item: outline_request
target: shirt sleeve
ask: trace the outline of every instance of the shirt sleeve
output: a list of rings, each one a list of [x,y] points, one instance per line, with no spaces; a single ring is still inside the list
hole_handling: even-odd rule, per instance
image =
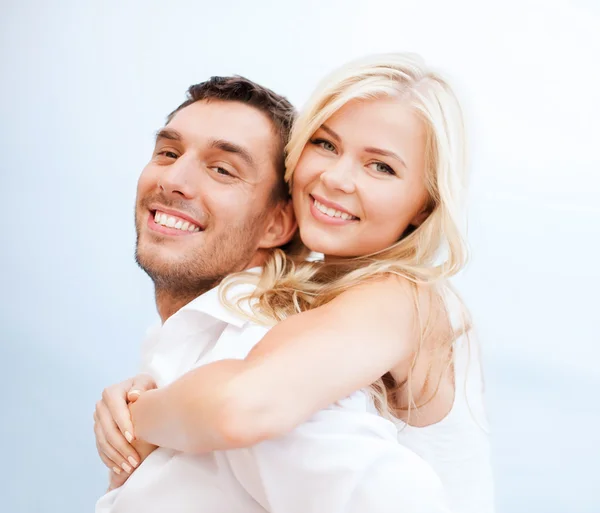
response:
[[[284,437],[263,442],[250,448],[227,451],[227,457],[237,480],[269,513],[450,513],[441,482],[431,467],[414,453],[397,442],[397,428],[393,423],[368,411],[366,393],[358,392],[337,405],[322,411]]]
[[[151,363],[153,352],[158,341],[160,330],[160,324],[157,324],[146,330],[146,334],[141,344],[140,351],[140,359],[139,372],[152,375],[152,370]]]

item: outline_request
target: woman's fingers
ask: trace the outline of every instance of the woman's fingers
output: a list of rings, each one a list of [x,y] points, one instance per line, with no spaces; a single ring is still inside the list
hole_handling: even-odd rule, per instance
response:
[[[104,464],[116,473],[119,474],[123,471],[130,473],[132,468],[119,452],[114,449],[108,442],[102,427],[99,422],[94,425],[94,430],[96,438],[96,443],[99,455]]]
[[[156,383],[150,375],[140,373],[140,375],[104,389],[101,400],[97,402],[94,414],[94,429],[99,456],[103,462],[119,479],[113,476],[113,482],[122,484],[126,478],[141,462],[155,447],[144,444],[139,444],[145,454],[141,457],[132,445],[135,438],[128,403],[133,402],[144,392],[156,388]]]
[[[109,483],[108,492],[123,485],[128,478],[130,474],[124,473],[118,474],[111,471],[109,474]]]
[[[102,461],[108,468],[113,473],[119,475],[123,472],[119,465],[107,456],[103,451],[98,442],[96,442],[96,446],[98,454]]]
[[[123,382],[111,386],[104,389],[102,395],[102,401],[110,413],[111,418],[113,419],[124,438],[129,442],[133,441],[134,437],[134,432],[128,405],[129,400],[127,396],[134,381],[132,378]]]
[[[140,464],[140,458],[138,454],[132,446],[125,438],[120,431],[103,401],[99,401],[96,406],[96,415],[97,421],[95,427],[96,438],[102,451],[107,457],[118,464],[118,466],[128,473],[129,473]]]
[[[120,464],[119,462],[111,459],[105,454],[100,443],[104,444],[106,443],[104,433],[102,432],[102,428],[98,420],[97,414],[95,410],[93,415],[94,423],[94,433],[96,441],[96,446],[98,454],[104,464],[111,470],[117,474],[121,474]]]
[[[154,380],[151,375],[145,374],[139,374],[133,378],[132,384],[127,394],[127,400],[131,403],[136,401],[143,392],[157,388],[156,382]]]

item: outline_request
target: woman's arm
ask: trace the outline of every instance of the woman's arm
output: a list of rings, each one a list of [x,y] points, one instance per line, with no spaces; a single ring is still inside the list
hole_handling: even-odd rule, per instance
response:
[[[418,340],[414,296],[407,281],[395,276],[353,287],[322,307],[290,317],[273,328],[252,350],[245,360],[224,360],[197,368],[166,387],[144,393],[130,408],[136,436],[153,444],[189,452],[202,452],[248,446],[286,433],[318,411],[374,382],[391,369],[404,364],[407,372]]]

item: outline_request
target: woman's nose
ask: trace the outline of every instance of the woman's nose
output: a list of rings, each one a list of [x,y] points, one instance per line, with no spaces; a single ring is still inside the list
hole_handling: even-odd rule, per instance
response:
[[[355,192],[355,164],[348,158],[342,158],[337,159],[335,162],[330,162],[328,167],[320,174],[320,179],[325,186],[332,190],[337,190],[349,194]]]

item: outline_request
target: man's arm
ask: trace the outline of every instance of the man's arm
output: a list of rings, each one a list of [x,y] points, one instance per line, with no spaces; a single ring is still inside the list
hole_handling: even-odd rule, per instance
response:
[[[391,422],[365,411],[365,394],[360,392],[341,402],[341,406],[323,410],[285,436],[278,439],[266,441],[249,448],[226,452],[232,469],[242,485],[269,513],[449,513],[442,485],[432,468],[413,452],[397,443],[397,429]]]

